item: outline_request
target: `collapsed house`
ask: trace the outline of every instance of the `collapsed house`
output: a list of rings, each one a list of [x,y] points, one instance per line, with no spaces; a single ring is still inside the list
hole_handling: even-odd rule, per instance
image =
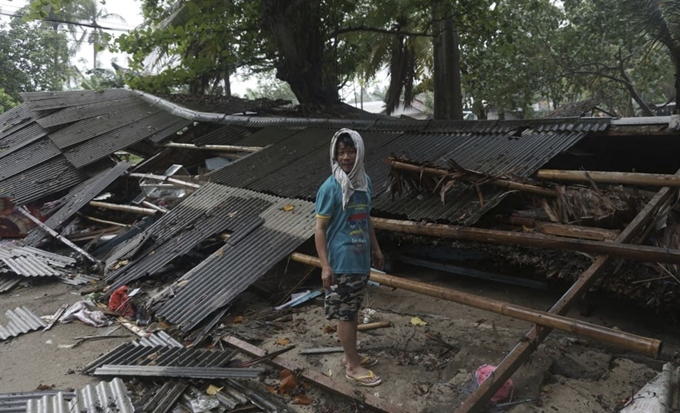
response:
[[[0,291],[9,291],[25,277],[53,277],[76,284],[97,280],[105,298],[122,286],[138,286],[149,295],[145,306],[157,320],[173,325],[178,337],[199,344],[240,294],[273,274],[281,262],[315,263],[297,252],[310,252],[316,191],[329,174],[328,142],[341,126],[359,130],[366,143],[366,170],[374,182],[373,223],[389,246],[386,251],[393,262],[426,267],[491,281],[541,288],[574,286],[554,308],[527,320],[540,324],[545,317],[555,322],[544,326],[558,328],[569,321],[559,317],[594,287],[656,310],[676,313],[680,291],[676,189],[680,180],[675,180],[678,126],[671,117],[635,119],[579,118],[508,121],[425,121],[382,119],[297,118],[276,116],[276,109],[259,102],[223,108],[220,113],[191,110],[165,99],[129,90],[27,93],[24,104],[0,116],[0,197],[3,201],[2,237],[18,239],[1,247],[2,277]],[[199,364],[165,365],[165,370],[133,365],[141,353],[163,355],[166,349],[142,350],[132,344],[107,358],[117,363],[94,363],[87,371],[106,376],[138,375],[229,379],[237,400],[262,400],[231,379],[249,377],[254,371],[197,371]],[[461,411],[474,411],[491,397],[531,352],[531,345],[518,345],[490,379],[471,396]],[[204,365],[218,370],[229,364],[229,354],[191,354],[191,360],[215,360]],[[382,284],[411,289],[419,286],[375,274]],[[370,396],[363,402],[379,411],[399,411]],[[542,341],[551,328],[534,328],[525,343]],[[479,306],[475,298],[439,291],[451,300]],[[175,399],[160,404],[169,410],[187,388],[179,385],[171,393]],[[610,257],[636,260],[639,264],[609,266]],[[660,343],[646,341],[648,355],[660,352]],[[599,174],[593,171],[635,171],[644,175]],[[73,252],[71,258],[52,253],[56,250]],[[481,308],[493,311],[494,304],[486,301]],[[628,340],[613,334],[612,343]],[[607,271],[616,277],[601,277]]]

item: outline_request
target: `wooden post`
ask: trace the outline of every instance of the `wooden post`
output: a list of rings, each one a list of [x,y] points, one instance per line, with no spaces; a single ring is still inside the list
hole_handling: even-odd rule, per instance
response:
[[[373,411],[381,413],[406,413],[403,409],[393,404],[386,399],[382,399],[374,395],[373,392],[359,393],[361,399],[357,399],[357,390],[346,381],[337,381],[319,372],[302,368],[294,363],[279,356],[267,362],[281,369],[287,369],[294,372],[300,372],[301,376],[325,390],[348,399],[355,403],[363,404],[368,408]],[[263,350],[235,337],[229,336],[222,338],[224,342],[253,357],[264,357],[267,353]]]
[[[476,413],[485,408],[491,398],[513,374],[529,357],[542,341],[549,335],[552,330],[535,325],[515,347],[502,361],[491,376],[476,389],[463,403],[455,413]],[[565,314],[590,288],[601,276],[610,258],[605,255],[601,255],[593,263],[550,310],[550,314]],[[613,242],[618,243],[627,243],[634,239],[654,218],[660,207],[671,197],[676,193],[667,187],[660,190],[638,214],[635,218]]]
[[[491,312],[539,324],[628,349],[655,356],[659,354],[661,347],[661,341],[627,333],[564,317],[472,294],[465,293],[455,290],[372,271],[370,275],[370,279],[384,285],[411,291],[425,295],[450,301]],[[321,263],[318,258],[297,253],[293,253],[290,258],[295,261],[320,267]]]
[[[121,211],[133,213],[143,215],[153,216],[157,215],[160,211],[154,209],[148,208],[134,207],[136,206],[121,205],[110,203],[95,201],[90,201],[89,204],[94,207],[105,209]]]
[[[475,182],[479,181],[483,178],[477,178],[472,175],[467,177],[465,172],[451,172],[443,169],[428,167],[424,167],[403,162],[388,158],[387,162],[395,169],[408,171],[418,173],[424,173],[442,177],[447,176],[453,179],[460,178],[464,180],[471,180]],[[496,186],[535,194],[545,196],[556,197],[559,195],[556,190],[548,188],[506,180],[497,179],[483,182]]]
[[[160,146],[168,148],[177,148],[182,149],[201,150],[220,151],[243,152],[258,152],[265,148],[261,147],[249,147],[245,146],[223,145],[204,145],[198,146],[193,144],[183,143],[175,143],[172,142],[160,145]]]
[[[539,170],[536,176],[541,179],[575,182],[591,182],[608,184],[627,185],[653,186],[658,187],[680,187],[680,175],[657,174],[641,173],[615,172],[585,171]]]
[[[374,228],[378,229],[405,233],[488,243],[516,245],[539,248],[568,250],[599,254],[605,254],[617,257],[647,262],[672,263],[680,263],[680,250],[647,246],[633,245],[626,245],[618,243],[586,240],[548,236],[540,234],[533,234],[439,224],[423,224],[415,222],[371,217]]]

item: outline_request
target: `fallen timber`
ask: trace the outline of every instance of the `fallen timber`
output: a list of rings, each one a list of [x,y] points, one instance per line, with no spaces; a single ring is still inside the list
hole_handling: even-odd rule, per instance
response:
[[[141,215],[152,216],[158,215],[160,211],[155,209],[149,208],[145,208],[133,206],[116,204],[97,201],[90,201],[89,204],[91,206],[103,209],[114,210],[119,211],[128,212]]]
[[[551,197],[556,197],[560,194],[556,190],[533,185],[516,182],[504,179],[492,179],[485,182],[484,177],[477,177],[474,175],[463,172],[453,172],[443,169],[421,166],[395,160],[388,157],[388,163],[395,169],[419,173],[425,173],[455,179],[460,178],[464,180],[471,180],[475,183],[478,182],[487,183],[495,186]]]
[[[194,150],[224,151],[237,152],[258,152],[265,148],[262,147],[235,146],[233,145],[204,145],[198,146],[193,144],[185,143],[177,143],[171,142],[160,145],[161,146],[167,148],[187,149]]]
[[[558,315],[540,311],[472,294],[460,292],[455,290],[372,271],[370,276],[371,280],[390,287],[398,288],[450,301],[491,312],[557,329],[580,336],[586,337],[617,346],[656,357],[660,354],[662,343],[658,340],[639,336]],[[292,253],[291,260],[301,263],[321,267],[321,263],[318,258],[298,253]]]
[[[600,241],[610,241],[616,238],[620,233],[620,231],[593,227],[571,225],[539,221],[530,218],[512,217],[498,219],[500,223],[527,227],[543,234],[574,238],[579,238]]]
[[[370,410],[381,413],[405,413],[405,410],[400,407],[393,404],[387,400],[376,397],[372,392],[360,393],[361,400],[357,399],[357,389],[347,382],[341,382],[334,380],[330,377],[318,372],[307,369],[303,369],[299,366],[279,356],[267,362],[281,369],[287,369],[295,372],[300,371],[300,375],[325,390],[366,406]],[[246,354],[255,357],[261,357],[266,356],[266,352],[261,349],[235,337],[229,336],[221,339],[226,343]]]
[[[536,175],[539,179],[574,182],[591,182],[607,184],[624,185],[632,185],[662,187],[680,187],[680,175],[641,173],[619,172],[584,171],[572,170],[539,170]]]
[[[552,329],[535,325],[506,356],[497,367],[492,375],[475,389],[456,411],[456,413],[477,413],[486,407],[492,397],[512,375],[530,356],[537,347],[550,333]],[[583,296],[602,275],[604,269],[611,259],[606,255],[601,255],[593,263],[549,311],[550,314],[562,315],[567,313],[571,307],[579,301]],[[652,225],[655,216],[662,206],[677,193],[668,187],[664,187],[656,194],[613,242],[621,244],[631,242],[644,230],[647,225]],[[680,176],[680,170],[675,174]]]
[[[632,245],[624,245],[620,243],[587,240],[550,236],[539,234],[524,233],[440,224],[426,224],[410,221],[405,221],[371,217],[372,222],[375,229],[385,230],[404,233],[487,243],[492,243],[551,249],[557,249],[599,254],[605,254],[615,257],[647,262],[671,263],[680,264],[680,250],[648,246]]]

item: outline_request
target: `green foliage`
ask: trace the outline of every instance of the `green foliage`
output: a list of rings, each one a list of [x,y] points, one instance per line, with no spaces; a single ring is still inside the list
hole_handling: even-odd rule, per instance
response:
[[[31,23],[18,19],[13,19],[9,25],[5,24],[0,25],[0,88],[4,89],[4,93],[12,98],[16,103],[21,100],[19,93],[46,90],[61,90],[69,70],[67,65],[68,59],[68,42],[66,36],[62,33],[49,29],[38,23]]]
[[[2,89],[0,87],[0,114],[16,106],[17,106],[17,102],[9,95]]]
[[[254,89],[248,88],[245,94],[245,98],[250,99],[257,99],[264,98],[274,100],[281,99],[290,101],[295,104],[298,103],[297,98],[290,88],[288,84],[279,80],[268,77],[260,76],[257,81],[257,87]]]
[[[85,90],[90,90],[101,91],[114,88],[124,88],[125,84],[124,73],[114,66],[115,70],[99,68],[88,70],[84,73],[77,69],[75,69],[79,82],[80,87]]]

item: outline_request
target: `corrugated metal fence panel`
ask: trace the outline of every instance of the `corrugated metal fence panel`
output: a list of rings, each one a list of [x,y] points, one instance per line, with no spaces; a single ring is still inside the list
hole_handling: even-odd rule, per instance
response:
[[[110,109],[108,112],[95,117],[83,120],[50,133],[49,138],[61,149],[85,142],[96,137],[109,132],[115,131],[128,125],[146,118],[162,110],[142,101],[131,101],[130,104]]]
[[[27,413],[27,405],[29,400],[37,400],[47,396],[54,396],[62,392],[62,397],[67,400],[70,400],[75,397],[75,392],[51,391],[40,391],[38,392],[28,392],[16,393],[0,394],[0,413]]]
[[[86,172],[75,168],[61,155],[41,164],[33,167],[25,171],[0,182],[0,197],[10,197],[16,205],[24,205],[47,196],[72,187],[86,180],[88,176]]]
[[[5,315],[8,320],[8,324],[5,326],[0,325],[0,341],[33,331],[47,326],[42,320],[29,309],[26,307],[17,307],[15,310],[6,310]]]
[[[126,96],[119,99],[68,107],[57,112],[41,118],[36,122],[45,128],[49,128],[70,123],[92,118],[109,113],[112,111],[118,110],[123,107],[130,106],[140,100],[132,96]]]
[[[57,156],[61,153],[57,147],[47,138],[43,137],[35,142],[12,153],[1,159],[0,164],[0,181],[4,180]]]
[[[145,139],[155,136],[167,136],[175,133],[183,128],[192,122],[180,119],[166,112],[162,111],[137,121],[128,124],[110,132],[105,133],[67,150],[63,153],[69,161],[77,168],[90,164],[115,152],[126,148]]]
[[[55,230],[99,194],[107,188],[110,184],[127,171],[132,165],[128,163],[119,163],[105,173],[100,174],[100,177],[90,184],[80,190],[72,194],[66,204],[62,207],[45,222],[47,226]],[[35,246],[46,235],[45,231],[40,228],[34,228],[25,239],[25,243],[30,246]]]
[[[230,186],[247,187],[252,183],[269,175],[274,174],[284,167],[301,159],[316,149],[329,143],[335,131],[316,129],[305,129],[279,142],[279,143],[231,164],[210,174],[210,179],[214,182]]]
[[[273,266],[312,236],[315,222],[314,205],[310,202],[272,197],[241,189],[244,195],[250,194],[267,199],[273,199],[277,201],[260,216],[266,220],[262,226],[234,245],[228,243],[181,278],[189,282],[177,292],[176,296],[170,299],[157,314],[174,324],[178,324],[184,332],[190,331],[213,312],[228,304]],[[283,207],[290,204],[294,210],[285,213]]]
[[[131,95],[132,92],[124,89],[112,89],[101,92],[97,91],[75,91],[53,92],[30,92],[21,94],[29,110],[34,111],[40,111],[52,109],[56,109],[101,102],[104,101],[120,99]]]

